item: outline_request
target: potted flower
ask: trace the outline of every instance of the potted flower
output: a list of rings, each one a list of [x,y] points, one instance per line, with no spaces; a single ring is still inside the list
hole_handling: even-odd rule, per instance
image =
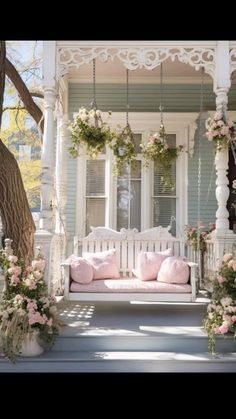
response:
[[[101,111],[96,109],[91,109],[89,112],[85,107],[81,107],[78,113],[75,117],[73,123],[69,124],[69,129],[71,133],[72,146],[68,149],[73,158],[79,156],[81,150],[84,146],[86,153],[90,158],[95,159],[102,152],[106,144],[110,142],[112,138],[112,134],[110,129],[107,123],[103,122],[101,115]],[[111,114],[109,111],[109,115]]]
[[[144,164],[147,168],[151,159],[163,170],[163,175],[161,179],[161,183],[164,190],[169,189],[174,189],[175,185],[174,181],[172,179],[171,172],[172,164],[177,158],[180,152],[183,148],[183,146],[173,147],[169,146],[166,140],[166,135],[163,123],[161,124],[159,132],[150,135],[147,143],[142,143],[141,145],[143,153],[144,160]]]
[[[223,116],[220,112],[216,112],[213,118],[208,118],[206,121],[206,126],[207,130],[206,134],[205,134],[209,141],[213,141],[215,143],[215,147],[216,151],[220,151],[227,148],[231,144],[235,146],[236,140],[236,131],[234,122],[230,121],[226,123]]]
[[[236,338],[236,257],[229,253],[224,255],[223,258],[222,264],[213,283],[213,289],[212,298],[207,308],[207,313],[204,319],[204,327],[208,335],[209,341],[209,351],[214,354],[215,350],[215,341],[216,335],[224,335],[232,332]]]
[[[0,302],[0,350],[10,361],[15,362],[17,355],[36,355],[40,354],[44,350],[39,347],[38,342],[47,348],[52,346],[59,331],[59,327],[63,324],[59,322],[55,298],[47,294],[47,286],[43,278],[45,262],[40,255],[31,262],[30,266],[25,266],[23,261],[1,249],[0,252],[0,265],[4,271],[6,286],[2,294]],[[29,354],[26,345],[29,342],[36,352]]]
[[[136,161],[136,157],[135,144],[133,134],[131,129],[129,123],[128,123],[121,133],[115,133],[113,138],[109,145],[111,149],[112,149],[114,153],[113,170],[113,175],[119,175],[125,164],[130,164],[135,167]]]

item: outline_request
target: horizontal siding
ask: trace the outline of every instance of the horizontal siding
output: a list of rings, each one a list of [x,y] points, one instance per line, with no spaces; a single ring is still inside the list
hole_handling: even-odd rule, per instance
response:
[[[68,167],[68,172],[67,193],[66,215],[67,232],[68,234],[73,236],[75,234],[76,212],[76,201],[77,179],[77,160],[70,157],[69,156]]]
[[[200,85],[194,84],[189,85],[169,84],[163,86],[163,105],[166,112],[198,112],[200,99]],[[130,112],[155,112],[159,109],[160,97],[160,84],[131,84],[129,87],[129,98]],[[122,112],[126,110],[126,88],[125,84],[96,84],[96,100],[98,108],[103,111],[110,110],[114,112]],[[69,83],[69,109],[72,113],[77,111],[79,107],[84,106],[89,109],[93,96],[93,88],[92,84]],[[204,85],[204,110],[215,109],[215,96],[212,85]],[[236,86],[232,86],[229,95],[229,110],[236,109]]]
[[[215,187],[216,176],[214,162],[215,153],[213,144],[206,139],[203,135],[205,131],[205,120],[201,122],[201,128],[199,132],[199,121],[198,124],[198,128],[195,134],[195,140],[194,153],[193,157],[189,157],[188,174],[188,223],[192,225],[196,225],[198,221],[202,221],[207,228],[209,222],[215,222],[215,215],[217,208],[217,202],[215,196]],[[200,208],[198,212],[198,186],[200,190],[199,199]]]

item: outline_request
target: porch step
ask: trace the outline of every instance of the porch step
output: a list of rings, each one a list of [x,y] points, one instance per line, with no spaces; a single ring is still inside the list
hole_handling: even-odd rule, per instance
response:
[[[201,353],[187,354],[189,353],[161,352],[118,351],[100,352],[85,352],[61,351],[53,352],[46,352],[39,357],[29,358],[19,358],[14,365],[0,357],[0,372],[18,373],[27,372],[128,372],[223,372],[236,372],[236,353],[221,354],[217,356],[213,356],[205,352]]]
[[[53,349],[55,351],[66,351],[70,352],[77,351],[131,351],[135,349],[135,351],[157,351],[174,352],[178,353],[184,351],[187,353],[204,352],[208,352],[208,338],[202,327],[183,327],[177,326],[173,327],[163,326],[153,326],[145,327],[144,325],[139,333],[125,330],[99,329],[88,328],[84,331],[76,331],[66,330],[58,337]],[[218,336],[216,340],[216,351],[220,353],[236,352],[236,343],[232,335],[226,336]]]

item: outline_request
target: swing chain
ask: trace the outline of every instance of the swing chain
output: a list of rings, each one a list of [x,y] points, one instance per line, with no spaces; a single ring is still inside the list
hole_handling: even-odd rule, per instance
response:
[[[130,70],[126,69],[126,126],[129,127],[129,106],[130,108],[129,103],[129,71]]]
[[[93,58],[93,99],[91,103],[91,109],[95,110],[95,111],[97,110],[96,97],[96,60],[97,59]]]

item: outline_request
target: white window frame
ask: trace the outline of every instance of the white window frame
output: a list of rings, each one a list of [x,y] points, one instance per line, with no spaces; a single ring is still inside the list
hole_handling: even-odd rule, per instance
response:
[[[182,151],[176,162],[176,235],[178,236],[183,232],[183,228],[188,222],[188,153]],[[176,134],[176,146],[183,145],[186,151],[192,152],[195,121],[199,118],[197,113],[164,113],[164,123],[167,134]],[[101,155],[97,158],[105,161],[105,193],[106,197],[105,214],[105,227],[116,229],[117,185],[117,178],[112,175],[112,165],[113,153],[107,146],[106,154]],[[77,160],[77,185],[76,208],[76,232],[81,237],[85,236],[86,214],[86,160],[89,158],[85,155],[81,155]],[[153,172],[153,164],[152,161],[148,170],[142,170],[141,179],[141,230],[151,228],[153,219],[152,209],[153,183],[154,179]],[[160,124],[160,113],[129,112],[129,120],[133,133],[142,134],[142,138],[146,140],[151,132],[158,131]],[[115,112],[107,121],[105,113],[102,117],[104,121],[108,122],[111,128],[115,129],[118,124],[125,125],[125,113],[121,112]]]

